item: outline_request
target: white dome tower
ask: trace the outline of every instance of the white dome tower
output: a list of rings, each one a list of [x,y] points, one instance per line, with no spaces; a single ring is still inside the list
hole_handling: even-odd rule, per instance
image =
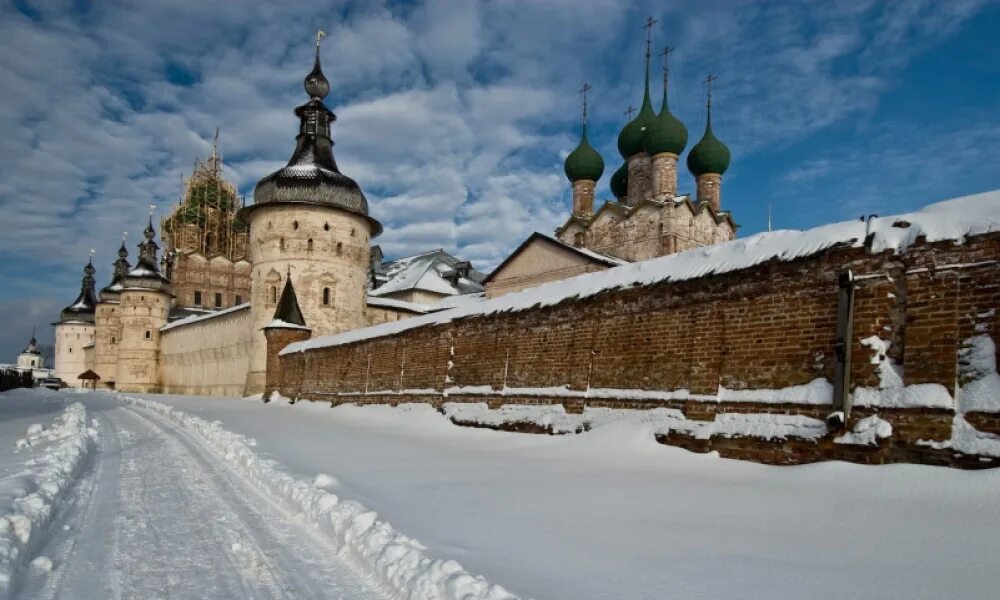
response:
[[[247,395],[263,392],[265,381],[267,346],[262,329],[272,320],[286,278],[292,277],[303,315],[315,335],[326,335],[363,326],[370,239],[382,232],[382,226],[369,216],[366,198],[356,182],[340,172],[333,157],[330,127],[337,117],[322,103],[331,88],[321,69],[319,50],[321,33],[317,35],[314,67],[304,81],[309,100],[294,110],[301,122],[293,155],[286,166],[260,180],[255,187],[253,204],[243,209],[239,216],[250,225],[251,297],[251,316],[253,331],[249,371],[245,391]]]

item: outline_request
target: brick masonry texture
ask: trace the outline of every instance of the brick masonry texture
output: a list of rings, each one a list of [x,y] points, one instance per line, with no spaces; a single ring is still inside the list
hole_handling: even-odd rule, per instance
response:
[[[917,242],[902,255],[868,253],[864,248],[839,247],[796,261],[766,263],[744,270],[692,280],[612,291],[543,308],[469,318],[363,341],[280,356],[282,395],[338,403],[443,402],[446,388],[489,385],[497,395],[447,395],[447,402],[488,402],[492,405],[564,403],[568,412],[581,411],[584,405],[639,409],[673,406],[692,419],[711,419],[718,412],[782,413],[825,419],[832,406],[734,402],[652,401],[499,395],[502,388],[540,388],[566,386],[571,390],[594,388],[667,391],[686,389],[693,394],[716,395],[719,389],[775,389],[805,384],[817,378],[833,379],[837,314],[837,274],[848,267],[857,277],[850,386],[878,387],[879,379],[871,350],[859,341],[874,334],[892,342],[887,356],[901,368],[904,384],[937,383],[954,393],[959,376],[958,354],[964,340],[981,333],[993,334],[993,312],[1000,304],[1000,233],[973,237],[962,244]],[[832,444],[835,431],[818,443],[802,441],[770,442],[747,438],[694,440],[672,433],[659,441],[702,451],[717,450],[726,456],[784,464],[835,458],[863,462],[919,462],[970,467],[990,466],[994,463],[916,444],[918,440],[946,440],[951,436],[952,409],[856,407],[851,421],[876,413],[894,426],[893,436],[877,448]],[[1000,432],[1000,420],[991,413],[973,413],[968,421],[985,432]]]

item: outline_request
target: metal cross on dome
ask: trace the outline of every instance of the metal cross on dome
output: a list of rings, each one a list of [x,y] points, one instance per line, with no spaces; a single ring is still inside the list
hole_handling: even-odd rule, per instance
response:
[[[582,102],[583,106],[582,111],[583,119],[584,123],[586,123],[588,112],[587,93],[593,88],[588,82],[584,82],[579,92],[582,96]]]
[[[625,110],[623,114],[627,116],[627,117],[630,122],[632,118],[632,114],[636,111],[635,106],[629,105],[627,109]]]
[[[710,72],[704,81],[706,85],[707,91],[707,102],[709,106],[711,105],[712,91],[712,86],[713,82],[719,78]]]
[[[320,29],[321,30],[317,30],[315,38],[316,46],[318,47],[320,43],[321,39],[327,35],[324,31]]]
[[[659,21],[650,16],[649,16],[646,21],[643,27],[646,31],[646,56],[648,59],[651,55],[651,31],[653,27]]]

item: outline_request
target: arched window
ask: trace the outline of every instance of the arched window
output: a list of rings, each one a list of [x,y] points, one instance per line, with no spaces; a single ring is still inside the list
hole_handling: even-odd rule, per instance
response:
[[[285,248],[285,241],[283,237],[282,236],[279,240],[279,250],[284,252]]]
[[[116,344],[116,337],[112,336],[111,339],[111,344]]]
[[[308,251],[312,251],[313,249],[313,239],[311,238],[310,237],[307,241],[307,249]]]
[[[351,237],[355,237],[356,235],[356,230],[357,229],[353,228],[351,230]]]
[[[343,244],[339,241],[336,246],[336,252],[337,256],[342,254]]]
[[[150,339],[151,337],[151,331],[149,330],[145,330],[145,339]]]
[[[269,290],[270,302],[271,303],[273,304],[277,302],[277,287],[275,286],[271,286]]]
[[[324,223],[324,231],[329,231],[330,229],[330,227],[328,223]]]
[[[293,221],[293,230],[297,230],[299,228],[299,224],[297,220],[295,221]]]
[[[574,245],[577,247],[582,247],[584,244],[584,236],[583,232],[576,232],[574,235]]]
[[[322,291],[322,305],[326,306],[330,306],[330,295],[331,291],[329,287],[324,287]]]

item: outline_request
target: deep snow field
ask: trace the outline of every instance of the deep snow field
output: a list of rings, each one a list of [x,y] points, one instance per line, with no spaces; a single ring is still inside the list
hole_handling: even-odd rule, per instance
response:
[[[143,397],[158,403],[124,402],[113,394],[19,392],[0,394],[0,488],[14,472],[38,470],[44,447],[13,449],[33,423],[60,429],[92,437],[89,464],[97,466],[56,473],[81,489],[56,502],[50,530],[39,520],[12,589],[16,598],[177,597],[395,597],[381,584],[394,577],[423,583],[395,595],[410,598],[509,598],[496,584],[524,599],[724,598],[996,598],[1000,582],[1000,471],[964,471],[913,465],[863,466],[837,462],[783,468],[729,460],[656,444],[647,425],[610,424],[581,435],[541,436],[456,427],[428,406],[330,408],[325,404],[153,395]],[[298,514],[273,505],[264,492],[269,478],[304,507]],[[357,548],[377,551],[366,564],[381,570],[380,580],[342,557]],[[4,524],[18,500],[0,500],[0,556],[14,529]],[[335,522],[332,545],[312,536],[316,513]],[[86,407],[92,430],[67,417],[78,400]],[[28,561],[44,554],[50,571],[27,573]]]
[[[837,462],[791,467],[775,467],[702,455],[656,443],[647,429],[632,425],[611,425],[581,435],[541,436],[456,427],[428,406],[330,408],[325,403],[267,404],[244,399],[148,396],[256,439],[256,453],[275,459],[297,477],[310,480],[321,472],[338,479],[337,494],[360,501],[399,530],[427,545],[429,555],[456,559],[467,569],[521,596],[540,599],[623,598],[996,598],[1000,583],[1000,471],[965,471],[914,465],[863,466]]]

